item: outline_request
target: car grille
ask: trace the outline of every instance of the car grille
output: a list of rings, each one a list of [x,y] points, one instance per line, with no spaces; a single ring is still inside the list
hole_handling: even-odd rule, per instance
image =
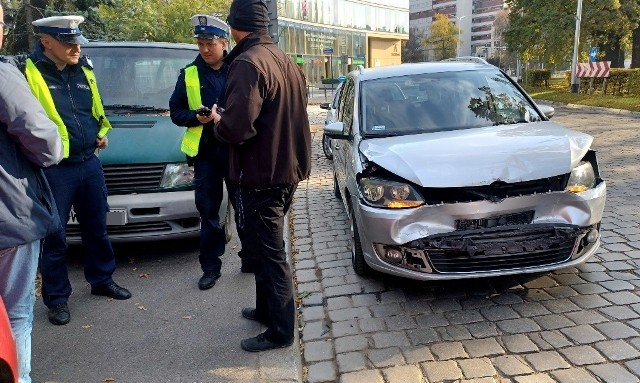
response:
[[[452,234],[438,235],[411,242],[410,247],[424,250],[434,270],[443,273],[464,273],[485,272],[534,267],[556,264],[568,261],[572,256],[576,242],[589,229],[583,229],[571,227],[557,227],[546,225],[528,225],[520,227],[514,227],[465,233],[457,232]]]
[[[525,211],[516,213],[497,216],[488,218],[474,219],[465,219],[455,220],[455,227],[457,231],[468,230],[472,230],[484,228],[490,228],[502,226],[513,226],[527,224],[531,223],[534,217],[535,212],[532,210]]]
[[[120,226],[108,226],[107,229],[109,235],[130,235],[143,234],[151,232],[169,232],[173,230],[170,224],[166,222],[143,222],[141,223],[130,223]],[[67,225],[66,232],[68,238],[73,239],[80,239],[80,225]]]
[[[107,189],[109,195],[117,194],[124,191],[133,191],[143,189],[151,189],[160,187],[164,171],[165,164],[127,164],[125,165],[103,165]]]
[[[564,190],[568,181],[569,174],[565,174],[558,176],[535,180],[515,183],[494,182],[490,185],[482,186],[458,188],[422,188],[422,192],[427,204],[432,205],[447,203],[469,202],[485,200],[489,200],[493,202],[498,202],[509,197],[513,197]]]

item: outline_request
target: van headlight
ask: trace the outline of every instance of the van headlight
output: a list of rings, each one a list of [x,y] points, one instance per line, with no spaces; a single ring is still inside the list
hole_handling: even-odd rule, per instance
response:
[[[177,163],[173,164],[166,164],[160,187],[165,188],[175,188],[179,187],[190,186],[193,184],[194,174],[193,167],[186,164],[188,163]]]
[[[387,180],[380,178],[373,178],[363,178],[359,180],[359,188],[362,196],[366,203],[373,206],[393,209],[400,208],[408,208],[420,206],[424,204],[424,200],[420,195],[410,184],[406,183]]]
[[[565,190],[575,193],[583,192],[587,190],[591,189],[595,186],[596,182],[596,178],[595,173],[593,167],[591,163],[587,161],[582,161],[572,170]]]

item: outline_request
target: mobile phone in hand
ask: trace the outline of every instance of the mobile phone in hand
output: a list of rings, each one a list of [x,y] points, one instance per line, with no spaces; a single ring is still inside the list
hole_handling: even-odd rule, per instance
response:
[[[203,116],[206,117],[210,116],[212,112],[210,108],[205,106],[203,106],[195,111],[197,115]]]

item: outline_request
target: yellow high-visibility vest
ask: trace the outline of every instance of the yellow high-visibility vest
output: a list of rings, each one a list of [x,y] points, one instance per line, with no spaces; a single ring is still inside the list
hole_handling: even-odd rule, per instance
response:
[[[49,118],[57,125],[59,134],[62,140],[63,148],[64,158],[68,158],[69,154],[69,134],[66,126],[56,108],[50,91],[42,75],[30,58],[26,62],[25,76],[33,94],[43,107]],[[92,115],[99,123],[99,128],[98,137],[103,138],[112,127],[105,115],[104,108],[98,90],[95,76],[92,70],[82,65],[82,68],[90,88],[92,95]]]
[[[201,107],[202,103],[200,88],[200,84],[197,67],[193,65],[184,69],[185,77],[185,83],[189,109],[191,110],[195,110]],[[191,157],[197,156],[198,152],[199,144],[203,129],[202,124],[194,127],[188,127],[183,137],[181,147],[182,152]]]

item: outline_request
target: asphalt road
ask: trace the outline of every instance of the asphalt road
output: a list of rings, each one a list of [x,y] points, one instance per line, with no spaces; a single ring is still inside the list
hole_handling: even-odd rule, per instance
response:
[[[240,339],[260,333],[260,325],[240,318],[241,307],[253,306],[254,288],[253,274],[240,274],[240,261],[236,254],[237,240],[234,236],[223,259],[222,277],[213,289],[201,292],[196,286],[201,273],[198,262],[196,241],[178,241],[116,246],[119,264],[113,280],[131,290],[133,297],[125,302],[91,295],[89,286],[84,279],[78,248],[71,255],[70,277],[74,291],[69,301],[72,322],[65,326],[52,326],[47,319],[47,309],[39,298],[36,303],[34,317],[32,377],[35,382],[87,383],[92,382],[247,382],[256,380],[258,354],[245,353],[239,346]]]

